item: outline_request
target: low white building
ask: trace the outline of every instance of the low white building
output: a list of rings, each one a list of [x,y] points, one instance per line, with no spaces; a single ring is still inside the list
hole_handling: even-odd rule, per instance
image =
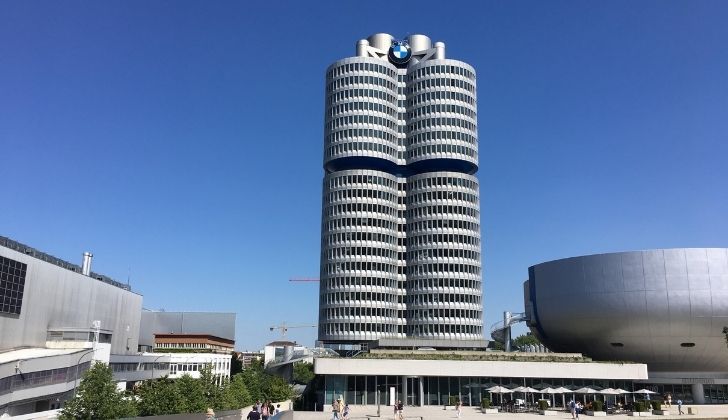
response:
[[[232,354],[202,353],[170,353],[169,378],[175,379],[187,374],[194,378],[199,378],[202,370],[204,366],[209,364],[212,368],[212,374],[218,378],[220,384],[226,377],[229,381],[230,375],[230,369],[232,358]]]

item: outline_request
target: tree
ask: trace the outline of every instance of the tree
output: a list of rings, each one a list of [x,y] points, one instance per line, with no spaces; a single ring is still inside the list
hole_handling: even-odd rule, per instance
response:
[[[274,401],[283,401],[291,398],[293,394],[293,390],[290,384],[281,377],[270,375],[268,375],[265,388],[263,390],[264,399]]]
[[[113,377],[111,368],[106,364],[99,362],[95,362],[92,367],[83,374],[76,396],[65,403],[64,407],[60,413],[59,419],[63,420],[80,419],[115,419],[123,417],[131,417],[136,415],[136,407],[132,398],[117,390]]]
[[[293,382],[300,384],[308,384],[314,379],[315,375],[313,371],[313,364],[305,362],[299,362],[294,364],[293,369]]]
[[[520,347],[527,345],[536,345],[540,344],[540,342],[533,334],[529,333],[518,336],[513,341],[513,342],[515,346]]]
[[[142,416],[150,416],[180,413],[184,404],[183,397],[178,388],[172,380],[165,377],[165,378],[143,382],[137,392],[139,413]]]
[[[253,361],[253,363],[241,373],[243,382],[244,382],[252,400],[254,401],[261,400],[264,398],[262,391],[263,387],[263,381],[265,374],[263,369],[262,362],[257,361]]]
[[[182,403],[180,407],[180,413],[192,413],[205,411],[208,408],[207,399],[204,388],[202,385],[200,380],[192,378],[190,375],[186,374],[175,380],[175,384],[178,391],[182,397]]]
[[[250,405],[254,402],[245,384],[242,374],[236,374],[232,379],[224,390],[223,394],[224,404],[224,409],[239,409]]]
[[[207,408],[222,409],[224,405],[224,389],[227,385],[226,381],[222,386],[218,384],[218,379],[212,372],[212,365],[207,364],[201,369],[199,381],[206,399]]]
[[[233,352],[232,354],[232,358],[230,368],[230,376],[231,378],[235,376],[237,374],[242,372],[243,370],[243,364],[242,360],[240,360],[241,353],[237,352]]]

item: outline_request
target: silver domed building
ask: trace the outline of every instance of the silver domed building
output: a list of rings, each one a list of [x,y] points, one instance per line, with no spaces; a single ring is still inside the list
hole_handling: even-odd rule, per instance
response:
[[[714,402],[725,403],[728,399],[728,349],[724,329],[728,324],[728,248],[689,248],[685,249],[664,249],[583,256],[547,262],[529,267],[529,279],[524,285],[526,316],[531,331],[552,350],[558,352],[581,352],[597,360],[621,360],[647,363],[650,382],[659,393],[689,394],[695,403]]]

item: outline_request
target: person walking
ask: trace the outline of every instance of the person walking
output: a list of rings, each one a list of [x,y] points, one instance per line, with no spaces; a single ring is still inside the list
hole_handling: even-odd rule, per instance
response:
[[[279,414],[281,412],[280,405],[281,404],[277,404],[275,409],[274,414],[275,415]]]
[[[248,420],[260,420],[260,414],[258,411],[257,405],[253,405],[252,409],[248,414],[246,418]]]
[[[569,402],[568,406],[572,416],[572,419],[576,419],[576,404],[574,400],[573,399]]]
[[[341,409],[341,399],[340,397],[338,398],[332,402],[332,420],[339,420],[339,413]]]
[[[680,415],[684,414],[682,410],[682,407],[683,403],[681,399],[679,399],[678,398],[677,403],[679,414]]]
[[[458,419],[461,417],[462,405],[461,401],[459,400],[457,400],[456,405],[456,415]]]
[[[403,420],[404,419],[403,412],[403,404],[401,400],[398,400],[395,406],[395,411],[396,415],[395,418],[399,420]]]
[[[206,415],[205,419],[208,420],[216,420],[215,414],[213,409],[212,408],[208,408],[206,412]]]
[[[261,407],[260,415],[262,420],[268,420],[268,419],[270,416],[270,412],[268,404],[264,402]]]
[[[349,420],[350,410],[348,403],[344,406],[342,413],[343,420]]]
[[[671,407],[672,401],[672,397],[671,393],[668,393],[667,396],[667,403],[668,407]]]

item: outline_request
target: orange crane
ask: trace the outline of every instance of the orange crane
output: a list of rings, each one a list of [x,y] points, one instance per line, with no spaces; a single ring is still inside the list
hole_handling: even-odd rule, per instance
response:
[[[289,278],[289,282],[320,282],[320,278],[300,277]]]

